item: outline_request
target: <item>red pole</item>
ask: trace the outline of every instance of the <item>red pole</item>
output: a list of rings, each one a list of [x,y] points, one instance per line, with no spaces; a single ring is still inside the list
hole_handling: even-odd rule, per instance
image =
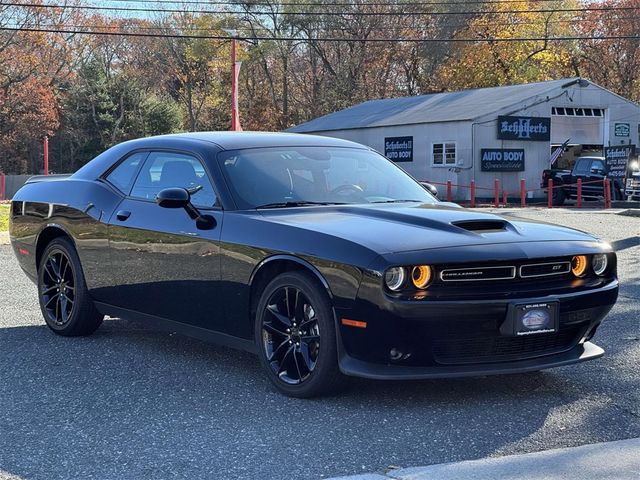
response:
[[[607,209],[611,208],[611,197],[610,186],[610,182],[608,178],[604,178],[604,193],[605,205],[605,209]]]
[[[447,202],[451,202],[452,200],[452,184],[451,180],[448,180],[447,183]]]
[[[503,189],[503,206],[506,207],[507,205],[508,195],[507,191],[504,191]]]
[[[5,200],[5,176],[4,172],[0,172],[0,200]]]
[[[526,205],[526,184],[525,179],[521,179],[520,182],[520,198],[521,208],[524,208]]]
[[[576,204],[577,208],[581,208],[582,206],[582,179],[578,177],[577,182],[577,200]]]
[[[49,154],[48,141],[48,137],[46,136],[44,137],[43,146],[44,170],[44,175],[49,175]]]
[[[553,181],[550,177],[548,180],[548,208],[552,208],[553,200]]]
[[[497,209],[499,206],[499,197],[500,183],[497,177],[494,181],[494,205]]]
[[[475,180],[471,180],[470,185],[470,207],[473,208],[475,207],[475,199],[476,193]]]
[[[238,96],[238,84],[239,64],[236,60],[236,39],[232,37],[231,44],[231,63],[232,85],[231,114],[231,131],[241,131],[239,115]]]

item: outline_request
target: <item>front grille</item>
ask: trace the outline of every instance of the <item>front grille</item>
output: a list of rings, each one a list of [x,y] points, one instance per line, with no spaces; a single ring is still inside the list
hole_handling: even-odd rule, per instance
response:
[[[520,277],[525,278],[549,276],[565,274],[571,272],[571,263],[568,261],[560,261],[558,262],[553,262],[522,265],[520,268]]]
[[[459,268],[455,269],[445,269],[440,272],[440,278],[443,282],[466,281],[499,280],[515,279],[516,270],[516,266],[487,266],[485,267]]]
[[[553,354],[568,350],[576,344],[584,333],[586,325],[566,325],[556,333],[551,333],[518,337],[498,336],[449,339],[435,340],[433,347],[434,360],[442,364],[466,364],[499,362],[530,358],[545,355]]]

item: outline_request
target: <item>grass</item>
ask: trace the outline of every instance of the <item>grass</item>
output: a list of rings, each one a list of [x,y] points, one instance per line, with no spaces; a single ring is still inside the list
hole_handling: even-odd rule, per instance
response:
[[[9,215],[10,204],[0,204],[0,232],[3,232],[8,230]]]

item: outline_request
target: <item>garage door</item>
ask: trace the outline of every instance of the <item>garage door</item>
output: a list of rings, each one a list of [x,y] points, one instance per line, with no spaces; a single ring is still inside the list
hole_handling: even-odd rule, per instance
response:
[[[571,144],[596,145],[600,145],[604,144],[604,109],[586,108],[553,107],[551,121],[551,144],[561,144],[569,138]]]

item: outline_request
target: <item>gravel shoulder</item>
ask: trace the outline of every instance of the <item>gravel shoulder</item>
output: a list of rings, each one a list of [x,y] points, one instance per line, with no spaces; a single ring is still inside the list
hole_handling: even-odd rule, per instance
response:
[[[96,478],[101,479],[223,478],[246,479],[314,479],[369,472],[384,473],[391,466],[408,467],[525,453],[640,437],[640,417],[640,218],[600,213],[528,210],[502,213],[578,227],[605,238],[619,251],[620,298],[594,340],[608,352],[603,359],[531,374],[415,382],[382,382],[353,380],[351,389],[341,396],[307,401],[285,398],[273,391],[251,355],[154,330],[151,326],[123,320],[108,320],[94,336],[83,338],[60,338],[50,333],[41,320],[34,286],[20,270],[9,246],[0,247],[0,479]]]

